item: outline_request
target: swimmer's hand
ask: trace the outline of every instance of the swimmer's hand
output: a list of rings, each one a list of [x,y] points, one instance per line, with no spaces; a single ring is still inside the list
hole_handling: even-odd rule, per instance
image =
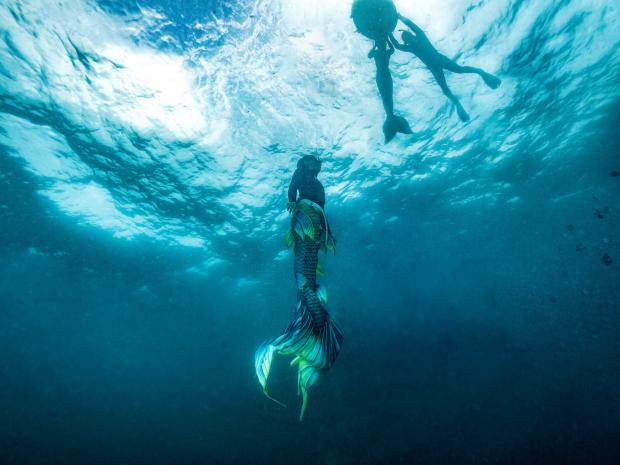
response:
[[[290,213],[292,213],[296,206],[296,202],[288,202],[287,205],[287,211]]]

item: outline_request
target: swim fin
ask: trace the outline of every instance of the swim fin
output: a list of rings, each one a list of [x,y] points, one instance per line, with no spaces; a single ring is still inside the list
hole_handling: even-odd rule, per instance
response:
[[[470,116],[458,101],[456,101],[455,104],[457,111],[457,113],[462,122],[467,122],[470,120]]]
[[[501,80],[498,78],[490,74],[486,73],[485,73],[481,75],[481,76],[487,86],[492,89],[497,89],[501,84]]]
[[[402,117],[393,115],[388,117],[384,123],[383,127],[383,131],[385,138],[385,143],[389,142],[394,138],[397,133],[408,134],[412,134],[412,131],[410,127],[408,122]]]

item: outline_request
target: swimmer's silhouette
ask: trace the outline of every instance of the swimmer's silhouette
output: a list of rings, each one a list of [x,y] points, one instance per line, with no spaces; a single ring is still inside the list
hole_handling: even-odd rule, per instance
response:
[[[389,67],[389,63],[391,56],[394,52],[394,48],[387,38],[383,38],[375,41],[374,48],[368,53],[368,58],[374,58],[376,66],[376,82],[386,114],[386,119],[383,126],[383,131],[386,143],[390,141],[395,137],[396,133],[411,134],[412,132],[408,122],[402,117],[394,115],[393,92],[393,82]]]
[[[462,121],[469,121],[469,116],[460,103],[457,97],[452,93],[447,84],[444,72],[445,69],[456,73],[469,73],[478,74],[490,88],[495,89],[501,84],[501,80],[479,68],[468,66],[461,66],[436,50],[424,32],[412,21],[399,14],[399,19],[410,28],[413,33],[406,31],[402,32],[402,44],[397,41],[392,33],[390,36],[393,46],[400,50],[409,52],[415,55],[426,65],[433,75],[444,93],[455,105],[459,116]]]

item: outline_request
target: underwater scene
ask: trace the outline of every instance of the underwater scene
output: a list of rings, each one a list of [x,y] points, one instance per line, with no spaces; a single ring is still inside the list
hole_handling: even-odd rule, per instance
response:
[[[298,465],[435,464],[620,464],[620,3],[609,0],[0,0],[0,464]]]

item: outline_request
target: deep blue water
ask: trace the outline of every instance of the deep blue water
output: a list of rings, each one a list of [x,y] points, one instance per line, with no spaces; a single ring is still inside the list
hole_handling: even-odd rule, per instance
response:
[[[372,44],[354,31],[349,0],[137,1],[109,0],[0,0],[0,460],[3,464],[483,464],[614,464],[620,461],[620,31],[617,2],[566,0],[423,1],[395,0],[399,10],[416,21],[444,54],[496,73],[503,81],[499,90],[489,90],[476,76],[448,74],[448,81],[473,119],[463,125],[420,61],[399,53],[392,60],[397,110],[411,122],[414,133],[383,145],[383,113],[374,82],[373,64],[365,57]],[[345,346],[335,366],[312,387],[306,419],[299,423],[294,370],[277,358],[270,390],[290,406],[283,409],[263,396],[254,373],[253,354],[259,343],[280,333],[291,317],[296,302],[291,255],[282,249],[287,223],[285,190],[300,154],[321,155],[330,221],[338,239],[338,254],[324,259],[331,310],[345,333]]]

